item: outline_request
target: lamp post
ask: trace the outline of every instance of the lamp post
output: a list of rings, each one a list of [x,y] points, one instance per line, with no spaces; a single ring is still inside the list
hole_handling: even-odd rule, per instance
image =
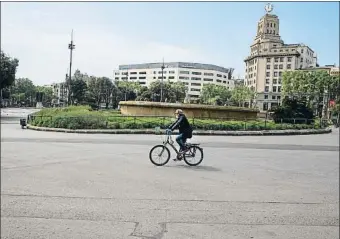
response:
[[[127,89],[128,75],[128,68],[126,72],[126,77],[125,90],[125,101],[127,101]]]
[[[164,59],[163,57],[163,62],[161,68],[162,72],[161,70],[161,89],[160,98],[160,102],[164,101],[163,100],[163,77],[164,73],[163,75],[164,70],[166,67],[164,64]]]
[[[72,29],[71,36],[71,41],[68,46],[68,48],[70,51],[70,63],[69,72],[69,76],[68,91],[69,91],[68,94],[68,104],[72,103],[71,102],[71,76],[72,72],[71,74],[72,68],[72,55],[74,48],[75,50],[75,45],[73,43],[73,31]]]

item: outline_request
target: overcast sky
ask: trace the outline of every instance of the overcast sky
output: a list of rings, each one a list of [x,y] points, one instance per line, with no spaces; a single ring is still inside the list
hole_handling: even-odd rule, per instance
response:
[[[126,3],[122,2],[92,3],[81,2],[77,3],[64,2],[50,3],[8,3],[1,3],[1,49],[20,60],[17,77],[27,77],[35,83],[40,85],[64,81],[69,65],[69,56],[68,45],[72,28],[74,29],[74,37],[76,48],[74,52],[73,73],[76,68],[90,75],[113,77],[112,70],[117,69],[120,64],[126,64],[152,62],[160,62],[164,56],[165,61],[185,61],[214,64],[219,66],[235,68],[234,75],[244,76],[244,60],[249,53],[252,42],[256,34],[257,21],[264,15],[264,3],[256,2],[252,3],[248,2],[241,3],[229,2],[176,2],[162,3],[144,2]],[[286,43],[304,43],[317,52],[320,65],[339,63],[339,3],[287,2],[274,3],[274,13],[280,17],[280,34]]]

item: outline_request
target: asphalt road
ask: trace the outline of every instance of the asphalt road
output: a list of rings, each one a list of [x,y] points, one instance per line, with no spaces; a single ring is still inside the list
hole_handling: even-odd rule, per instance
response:
[[[32,131],[21,129],[17,121],[6,120],[1,126],[1,238],[114,238],[135,239],[139,238],[172,239],[202,238],[261,239],[290,239],[294,238],[323,239],[339,239],[339,131],[323,135],[299,136],[233,137],[196,136],[191,142],[200,142],[204,150],[205,158],[201,166],[195,167],[186,166],[183,162],[171,162],[165,167],[154,167],[148,159],[149,148],[162,141],[160,136],[146,135],[83,135]]]

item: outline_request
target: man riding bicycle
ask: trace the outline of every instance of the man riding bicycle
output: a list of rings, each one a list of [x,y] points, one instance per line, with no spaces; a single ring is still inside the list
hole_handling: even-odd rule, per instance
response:
[[[178,128],[179,130],[179,134],[176,138],[176,142],[178,143],[180,147],[180,151],[178,151],[182,154],[185,153],[187,149],[186,149],[185,145],[186,141],[188,138],[192,138],[192,134],[193,130],[189,123],[189,122],[185,115],[181,109],[177,109],[175,112],[175,115],[177,120],[172,124],[169,127],[166,131],[167,133],[172,131]]]

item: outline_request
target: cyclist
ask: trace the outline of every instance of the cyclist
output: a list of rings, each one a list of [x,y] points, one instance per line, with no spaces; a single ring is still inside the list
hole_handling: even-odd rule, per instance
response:
[[[177,119],[174,123],[170,125],[166,131],[167,133],[172,131],[178,128],[179,130],[179,134],[176,138],[176,142],[179,144],[180,148],[180,154],[181,154],[185,153],[187,149],[186,149],[185,145],[186,141],[188,138],[192,138],[192,134],[193,130],[189,123],[189,122],[185,115],[181,109],[177,109],[175,112],[176,119]]]

